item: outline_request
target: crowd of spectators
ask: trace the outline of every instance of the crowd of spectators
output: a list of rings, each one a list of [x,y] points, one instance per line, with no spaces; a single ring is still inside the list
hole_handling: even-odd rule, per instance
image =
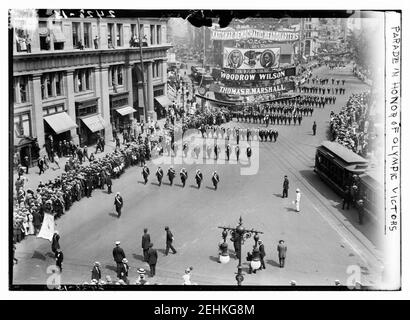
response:
[[[352,94],[349,98],[347,103],[338,114],[337,114],[332,111],[330,117],[330,131],[333,142],[334,140],[360,155],[366,157],[369,150],[369,137],[370,133],[369,126],[370,125],[369,118],[369,113],[370,91],[357,94]]]
[[[13,228],[14,242],[18,242],[28,235],[36,235],[40,230],[45,212],[52,213],[56,219],[60,217],[67,212],[75,201],[80,201],[83,197],[92,197],[92,191],[96,189],[103,189],[111,183],[111,179],[115,178],[119,178],[127,167],[143,163],[150,158],[150,143],[146,137],[144,142],[141,136],[137,139],[134,139],[114,151],[109,153],[98,159],[89,157],[89,163],[81,162],[74,154],[70,155],[64,168],[64,172],[56,178],[45,183],[40,182],[36,190],[26,189],[25,186],[28,179],[24,176],[19,176],[15,182],[15,186],[13,216]]]

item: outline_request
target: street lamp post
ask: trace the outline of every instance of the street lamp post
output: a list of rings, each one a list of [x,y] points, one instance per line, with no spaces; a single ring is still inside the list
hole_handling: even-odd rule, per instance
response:
[[[229,232],[234,239],[239,238],[239,242],[238,255],[239,262],[237,268],[236,278],[238,286],[240,286],[244,279],[242,271],[242,261],[241,256],[242,246],[246,240],[250,238],[254,235],[255,247],[256,248],[259,238],[259,234],[263,234],[263,232],[252,229],[246,229],[242,226],[243,222],[242,221],[242,217],[239,218],[239,224],[235,227],[217,226],[223,230],[222,235],[224,242],[226,242],[226,238]]]

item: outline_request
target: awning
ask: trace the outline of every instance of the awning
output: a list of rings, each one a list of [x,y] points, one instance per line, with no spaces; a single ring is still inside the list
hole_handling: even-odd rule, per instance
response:
[[[54,38],[54,42],[65,42],[65,37],[61,29],[57,28],[53,28],[55,29],[52,29],[52,33]]]
[[[163,95],[161,96],[159,96],[155,97],[155,99],[162,107],[166,107],[172,105],[172,102],[171,101],[167,96]]]
[[[39,35],[42,36],[47,36],[49,33],[49,29],[46,27],[39,27],[38,30]]]
[[[116,110],[119,114],[123,116],[126,115],[136,112],[136,111],[133,107],[129,106],[127,106],[120,108],[116,109]]]
[[[34,139],[24,136],[22,136],[18,137],[14,136],[14,146],[17,147],[21,147],[30,144],[34,141]]]
[[[76,123],[74,122],[66,112],[62,112],[60,113],[55,114],[45,117],[44,118],[44,119],[51,127],[55,132],[57,134],[70,130],[77,127]]]
[[[106,123],[103,118],[99,115],[94,115],[89,117],[81,119],[86,126],[93,132],[96,132],[102,130],[106,127]]]

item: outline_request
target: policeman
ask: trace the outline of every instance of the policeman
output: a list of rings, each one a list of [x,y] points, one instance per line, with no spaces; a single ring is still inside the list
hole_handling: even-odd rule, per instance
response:
[[[158,167],[156,173],[156,174],[158,181],[160,187],[162,183],[163,174],[163,171],[161,167]]]
[[[148,175],[149,177],[150,171],[149,169],[145,164],[142,171],[142,173],[144,180],[144,184],[147,184],[148,180]]]
[[[250,159],[252,154],[252,150],[250,146],[248,146],[246,151],[247,153],[248,160],[250,163]]]
[[[188,174],[185,168],[182,168],[180,172],[180,176],[183,187],[185,187],[185,184],[188,177]]]
[[[226,149],[226,156],[228,162],[230,159],[231,148],[229,144],[227,144]]]
[[[199,169],[197,169],[196,172],[195,179],[198,186],[198,190],[200,188],[202,180],[203,180],[203,175]]]
[[[236,158],[237,156],[237,161],[239,161],[240,149],[239,145],[238,144],[235,148]]]
[[[217,185],[219,182],[220,181],[219,176],[215,170],[212,176],[212,180],[215,190],[217,190]]]
[[[173,184],[173,180],[175,177],[175,171],[172,166],[168,169],[168,171],[167,173],[169,180],[171,187]]]
[[[115,198],[114,203],[118,216],[119,219],[121,215],[121,210],[123,206],[123,199],[120,194],[121,193],[117,192]]]

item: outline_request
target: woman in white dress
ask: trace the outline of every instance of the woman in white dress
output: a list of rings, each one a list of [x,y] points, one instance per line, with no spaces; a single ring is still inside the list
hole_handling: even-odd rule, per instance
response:
[[[57,153],[54,153],[54,157],[53,158],[54,162],[58,167],[59,170],[60,168],[59,162],[59,158],[57,154]]]
[[[301,194],[299,189],[296,189],[296,197],[295,204],[297,213],[298,212],[300,212],[300,206]]]
[[[27,235],[34,235],[35,233],[33,222],[33,217],[31,213],[29,213],[27,214],[28,222],[28,228]]]

